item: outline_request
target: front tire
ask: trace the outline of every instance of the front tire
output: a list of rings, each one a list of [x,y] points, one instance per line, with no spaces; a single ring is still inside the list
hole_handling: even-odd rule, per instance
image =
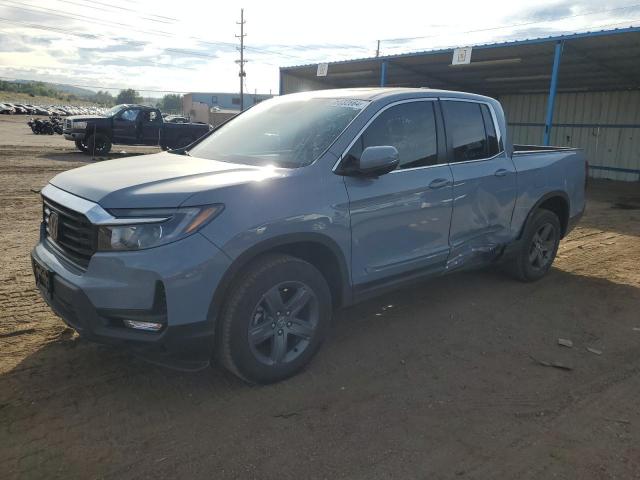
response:
[[[108,136],[100,133],[95,134],[90,136],[87,140],[87,145],[88,149],[86,153],[92,155],[102,156],[106,155],[110,152],[112,144]]]
[[[316,353],[326,335],[331,320],[332,306],[330,290],[322,274],[312,265],[298,258],[279,254],[269,254],[252,263],[233,285],[221,315],[217,349],[219,360],[230,371],[249,383],[266,384],[286,379],[302,370]]]
[[[88,151],[88,147],[85,141],[83,140],[77,139],[79,140],[75,140],[75,145],[77,149],[84,153],[87,153]]]
[[[521,249],[508,266],[513,276],[522,282],[532,282],[541,279],[551,268],[557,252],[561,235],[561,227],[558,217],[551,211],[540,209],[534,213],[526,225],[522,238]]]

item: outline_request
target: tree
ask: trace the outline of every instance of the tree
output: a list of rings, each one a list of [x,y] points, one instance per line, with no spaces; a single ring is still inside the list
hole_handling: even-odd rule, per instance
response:
[[[116,104],[134,104],[142,102],[142,98],[136,90],[132,89],[126,89],[120,91],[116,98]]]
[[[98,91],[92,98],[91,100],[96,103],[106,106],[110,106],[114,105],[114,98],[110,92],[106,91]]]
[[[182,111],[182,96],[177,94],[166,94],[158,103],[158,108],[164,112],[171,113],[178,113]]]

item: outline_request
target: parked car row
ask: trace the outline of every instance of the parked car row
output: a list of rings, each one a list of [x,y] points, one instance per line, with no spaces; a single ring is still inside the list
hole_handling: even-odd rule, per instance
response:
[[[49,116],[56,115],[60,116],[81,115],[91,114],[100,115],[107,111],[106,108],[95,106],[80,106],[58,105],[50,105],[46,106],[14,103],[0,103],[0,114],[13,115],[11,114],[45,115]]]

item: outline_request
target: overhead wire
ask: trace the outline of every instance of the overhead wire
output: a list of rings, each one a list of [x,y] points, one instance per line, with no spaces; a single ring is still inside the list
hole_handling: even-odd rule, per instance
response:
[[[99,20],[85,15],[69,13],[63,13],[43,7],[13,0],[0,0],[0,5],[10,8],[35,13],[44,13],[64,18],[107,26],[125,27],[131,31],[147,35],[157,35],[175,39],[175,33],[158,30],[150,30],[140,29],[124,23],[105,20]],[[562,21],[567,19],[640,8],[640,4],[634,4],[608,9],[604,9],[553,18],[523,22],[517,24],[496,26],[462,32],[456,35],[493,31],[503,29]],[[24,26],[28,28],[54,32],[89,39],[105,39],[122,43],[122,37],[115,38],[100,34],[87,33],[75,31],[49,25],[37,24],[0,17],[0,22]],[[246,46],[245,50],[263,55],[269,55],[297,59],[303,59],[303,57],[288,54],[281,51],[272,51],[276,46],[272,45],[266,48]],[[201,45],[208,45],[229,51],[238,49],[235,43],[219,41],[211,41],[191,36],[181,36],[185,38],[197,42]],[[218,55],[180,48],[162,47],[162,51],[187,56],[216,59]],[[452,34],[435,34],[413,37],[403,37],[383,39],[382,42],[408,42],[422,39],[442,37]],[[168,68],[194,70],[193,68],[172,64],[151,62],[141,59],[141,66],[150,66],[160,68]],[[135,13],[144,13],[133,9],[100,1],[91,0],[91,4],[95,3],[107,7]],[[299,50],[316,50],[313,46],[295,45],[283,45],[282,48],[295,48]],[[87,0],[57,0],[60,2],[89,7],[93,5],[82,5],[77,2],[87,2]],[[149,43],[141,40],[126,39],[127,44],[144,46]],[[633,20],[597,26],[600,28],[637,22],[637,20]],[[157,23],[170,23],[178,19],[152,14],[165,20]],[[136,57],[120,57],[110,54],[110,59],[115,60],[119,58],[135,62]],[[64,68],[59,66],[38,67],[25,65],[18,68]],[[407,47],[403,45],[392,45],[385,48],[394,50]],[[276,66],[272,63],[259,59],[260,63]],[[356,48],[368,49],[365,47],[352,46]],[[149,17],[140,17],[145,19]]]

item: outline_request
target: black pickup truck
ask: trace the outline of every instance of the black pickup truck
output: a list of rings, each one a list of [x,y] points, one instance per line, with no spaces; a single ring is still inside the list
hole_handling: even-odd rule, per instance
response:
[[[110,151],[112,144],[139,145],[157,145],[166,150],[180,148],[190,144],[205,134],[210,130],[210,126],[202,123],[172,123],[164,122],[161,112],[157,109],[140,105],[122,104],[112,108],[103,115],[92,115],[72,116],[65,119],[63,132],[66,139],[75,142],[77,148],[85,153],[93,155],[105,155]]]

